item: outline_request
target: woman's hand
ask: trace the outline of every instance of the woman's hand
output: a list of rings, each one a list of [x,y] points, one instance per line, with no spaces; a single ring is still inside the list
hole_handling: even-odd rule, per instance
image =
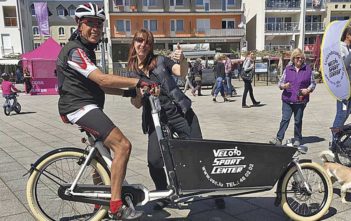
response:
[[[281,88],[284,89],[288,89],[292,87],[290,86],[292,86],[290,82],[286,82],[288,83],[282,84]]]
[[[178,63],[182,61],[185,58],[182,50],[179,44],[178,42],[176,50],[172,53],[171,58],[173,60],[178,62]]]
[[[309,94],[311,92],[310,89],[306,88],[302,89],[301,88],[301,92],[303,96],[305,96]]]

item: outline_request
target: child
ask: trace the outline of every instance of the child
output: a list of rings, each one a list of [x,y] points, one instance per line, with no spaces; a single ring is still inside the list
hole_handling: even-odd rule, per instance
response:
[[[14,86],[12,82],[9,81],[10,76],[8,75],[10,74],[5,73],[4,72],[1,76],[3,80],[1,84],[2,94],[4,98],[5,96],[5,98],[10,95],[14,92],[20,92],[20,90],[19,90]]]

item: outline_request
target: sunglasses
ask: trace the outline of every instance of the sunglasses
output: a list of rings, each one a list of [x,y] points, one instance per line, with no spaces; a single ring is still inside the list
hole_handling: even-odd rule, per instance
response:
[[[141,37],[135,37],[134,41],[140,43],[138,44],[142,44],[144,41],[147,45],[151,45],[150,41],[148,40],[147,42],[145,38]]]
[[[99,29],[103,27],[103,21],[99,20],[95,20],[85,19],[81,21],[83,22],[81,23],[83,23],[92,28],[99,28]]]

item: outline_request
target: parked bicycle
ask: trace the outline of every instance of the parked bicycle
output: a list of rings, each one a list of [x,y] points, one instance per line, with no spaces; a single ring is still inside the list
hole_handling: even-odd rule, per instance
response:
[[[307,159],[299,160],[299,155],[307,153],[308,148],[302,146],[298,147],[280,146],[258,143],[211,140],[190,140],[172,139],[167,126],[162,124],[159,119],[160,105],[157,97],[151,96],[149,98],[152,108],[152,115],[158,138],[168,180],[168,190],[160,191],[150,191],[141,184],[124,185],[122,191],[122,199],[130,207],[137,205],[144,205],[148,202],[161,199],[167,199],[175,206],[182,207],[194,202],[216,197],[233,196],[270,190],[277,184],[275,206],[281,205],[286,215],[295,220],[318,220],[327,212],[332,200],[333,189],[331,181],[321,166]],[[101,220],[107,212],[111,195],[110,188],[110,179],[111,158],[101,141],[96,140],[85,130],[89,140],[81,139],[86,145],[85,149],[69,147],[54,150],[39,158],[30,168],[26,191],[29,208],[37,220]]]
[[[350,167],[351,167],[351,124],[347,124],[339,128],[331,128],[332,131],[334,131],[334,137],[331,143],[330,148],[334,155],[334,157],[335,161],[345,166]]]
[[[3,105],[4,112],[6,116],[9,116],[12,111],[15,111],[18,115],[21,111],[21,106],[17,99],[18,94],[15,92],[12,93],[12,94],[4,96],[5,98],[5,103]]]

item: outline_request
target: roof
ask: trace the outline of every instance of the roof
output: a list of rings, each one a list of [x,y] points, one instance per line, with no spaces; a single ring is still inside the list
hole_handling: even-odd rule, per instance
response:
[[[69,7],[73,5],[73,6],[77,7],[78,5],[86,3],[88,1],[84,0],[86,1],[47,1],[48,8],[49,12],[49,25],[52,26],[60,26],[58,25],[64,26],[69,25],[73,26],[77,24],[76,23],[74,17],[75,16],[68,16],[70,15],[62,16],[58,16],[57,14],[57,10],[55,9],[61,5],[66,9],[67,15]],[[103,6],[103,2],[102,0],[98,1],[90,0],[89,2],[95,3],[99,5],[101,7]],[[37,21],[35,16],[32,16],[32,24],[33,26],[37,26]],[[37,0],[39,1],[34,1],[30,4],[30,8],[34,2],[42,2],[42,0]]]
[[[17,59],[0,59],[0,65],[18,65],[19,60]]]
[[[37,59],[46,60],[57,60],[58,55],[61,50],[61,46],[51,37],[49,38],[37,48],[32,51],[26,53],[21,55],[21,59],[24,60],[33,60]]]
[[[191,52],[187,51],[184,51],[183,53],[186,58],[191,58],[208,57],[213,57],[215,55],[215,51],[189,51]]]

